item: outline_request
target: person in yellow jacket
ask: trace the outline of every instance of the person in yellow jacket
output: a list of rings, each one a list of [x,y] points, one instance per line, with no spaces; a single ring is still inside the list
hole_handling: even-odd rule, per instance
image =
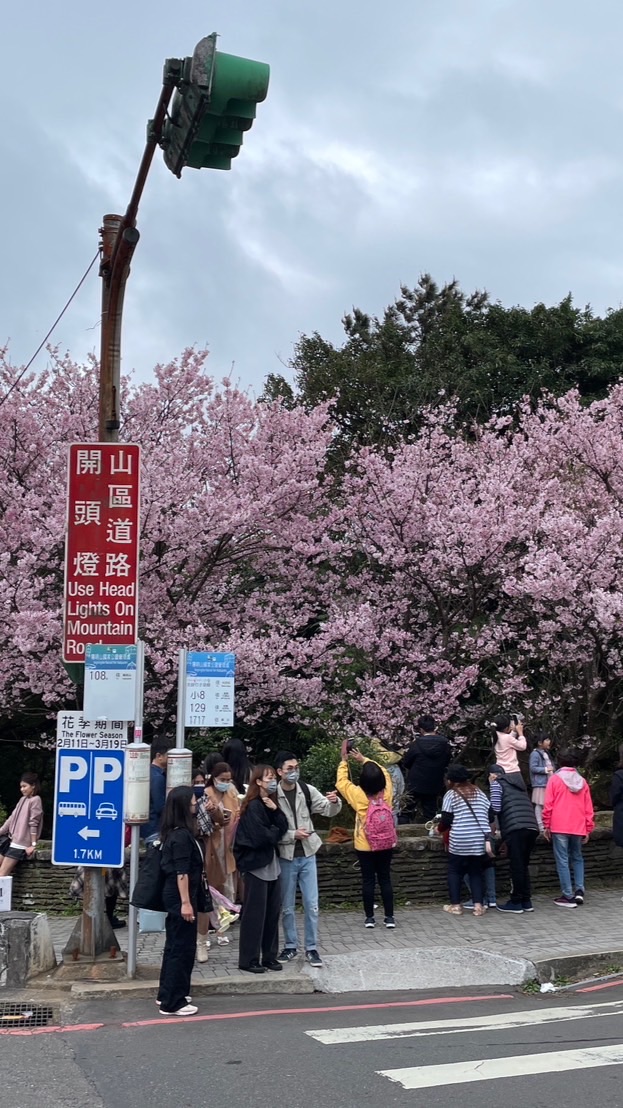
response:
[[[370,803],[381,798],[391,812],[392,802],[392,781],[384,767],[365,757],[355,748],[350,749],[347,739],[342,745],[340,762],[337,772],[336,788],[355,812],[354,846],[360,865],[362,881],[362,896],[366,928],[375,928],[374,905],[375,884],[378,879],[384,910],[384,923],[387,928],[395,928],[391,874],[393,846],[383,849],[373,849],[366,834],[366,824]],[[362,766],[359,787],[350,780],[348,768],[348,758],[358,761]]]

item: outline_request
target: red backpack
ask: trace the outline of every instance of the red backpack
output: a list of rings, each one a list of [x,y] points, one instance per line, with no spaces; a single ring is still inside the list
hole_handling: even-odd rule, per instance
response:
[[[371,851],[378,851],[392,849],[397,845],[397,837],[393,813],[391,808],[384,799],[383,794],[379,792],[377,796],[370,798],[365,824],[365,832]]]

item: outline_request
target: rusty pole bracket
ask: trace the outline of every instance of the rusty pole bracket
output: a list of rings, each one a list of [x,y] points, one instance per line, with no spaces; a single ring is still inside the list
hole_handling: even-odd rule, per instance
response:
[[[154,116],[148,127],[147,140],[128,207],[124,216],[105,215],[100,233],[102,295],[100,373],[99,384],[99,442],[117,442],[120,425],[120,386],[121,332],[125,287],[129,274],[132,257],[140,237],[136,225],[139,204],[156,149],[160,142],[169,104],[175,88],[181,79],[182,60],[170,59],[165,65],[163,85]]]

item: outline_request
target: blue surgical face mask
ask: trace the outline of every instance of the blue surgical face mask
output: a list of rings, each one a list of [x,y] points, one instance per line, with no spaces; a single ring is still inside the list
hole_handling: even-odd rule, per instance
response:
[[[277,781],[273,779],[263,784],[263,787],[267,793],[274,793],[277,789]]]
[[[219,792],[224,793],[228,792],[230,787],[230,782],[219,782],[217,781],[213,783],[215,787]]]
[[[300,772],[297,770],[292,770],[285,775],[285,780],[289,783],[297,783],[300,777]]]

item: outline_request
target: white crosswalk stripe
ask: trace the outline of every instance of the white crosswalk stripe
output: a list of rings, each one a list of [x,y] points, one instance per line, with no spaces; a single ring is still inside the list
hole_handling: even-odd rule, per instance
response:
[[[553,1007],[521,1012],[508,1012],[492,1015],[380,1025],[351,1027],[332,1029],[306,1030],[305,1034],[325,1045],[341,1045],[352,1043],[421,1036],[510,1029],[548,1023],[564,1022],[587,1018],[623,1013],[623,1001],[618,1001],[563,1007]]]
[[[609,1021],[623,1014],[623,999],[601,1003],[588,1003],[510,1011],[445,1019],[425,1019],[415,1022],[307,1030],[305,1034],[324,1046],[348,1045],[431,1036],[460,1035],[464,1033],[495,1033],[507,1030],[536,1028],[607,1017]],[[377,1074],[409,1090],[432,1088],[478,1081],[492,1081],[507,1078],[544,1075],[623,1064],[623,1043],[619,1044],[539,1052],[531,1053],[528,1049],[521,1054],[495,1058],[481,1058],[387,1069],[374,1069]],[[619,1020],[610,1027],[619,1028]],[[612,1038],[611,1030],[606,1037]]]
[[[495,1059],[481,1059],[449,1064],[412,1067],[377,1072],[409,1090],[429,1088],[478,1081],[487,1081],[504,1078],[522,1077],[623,1064],[623,1044],[583,1049],[549,1052],[530,1055],[525,1054]]]

